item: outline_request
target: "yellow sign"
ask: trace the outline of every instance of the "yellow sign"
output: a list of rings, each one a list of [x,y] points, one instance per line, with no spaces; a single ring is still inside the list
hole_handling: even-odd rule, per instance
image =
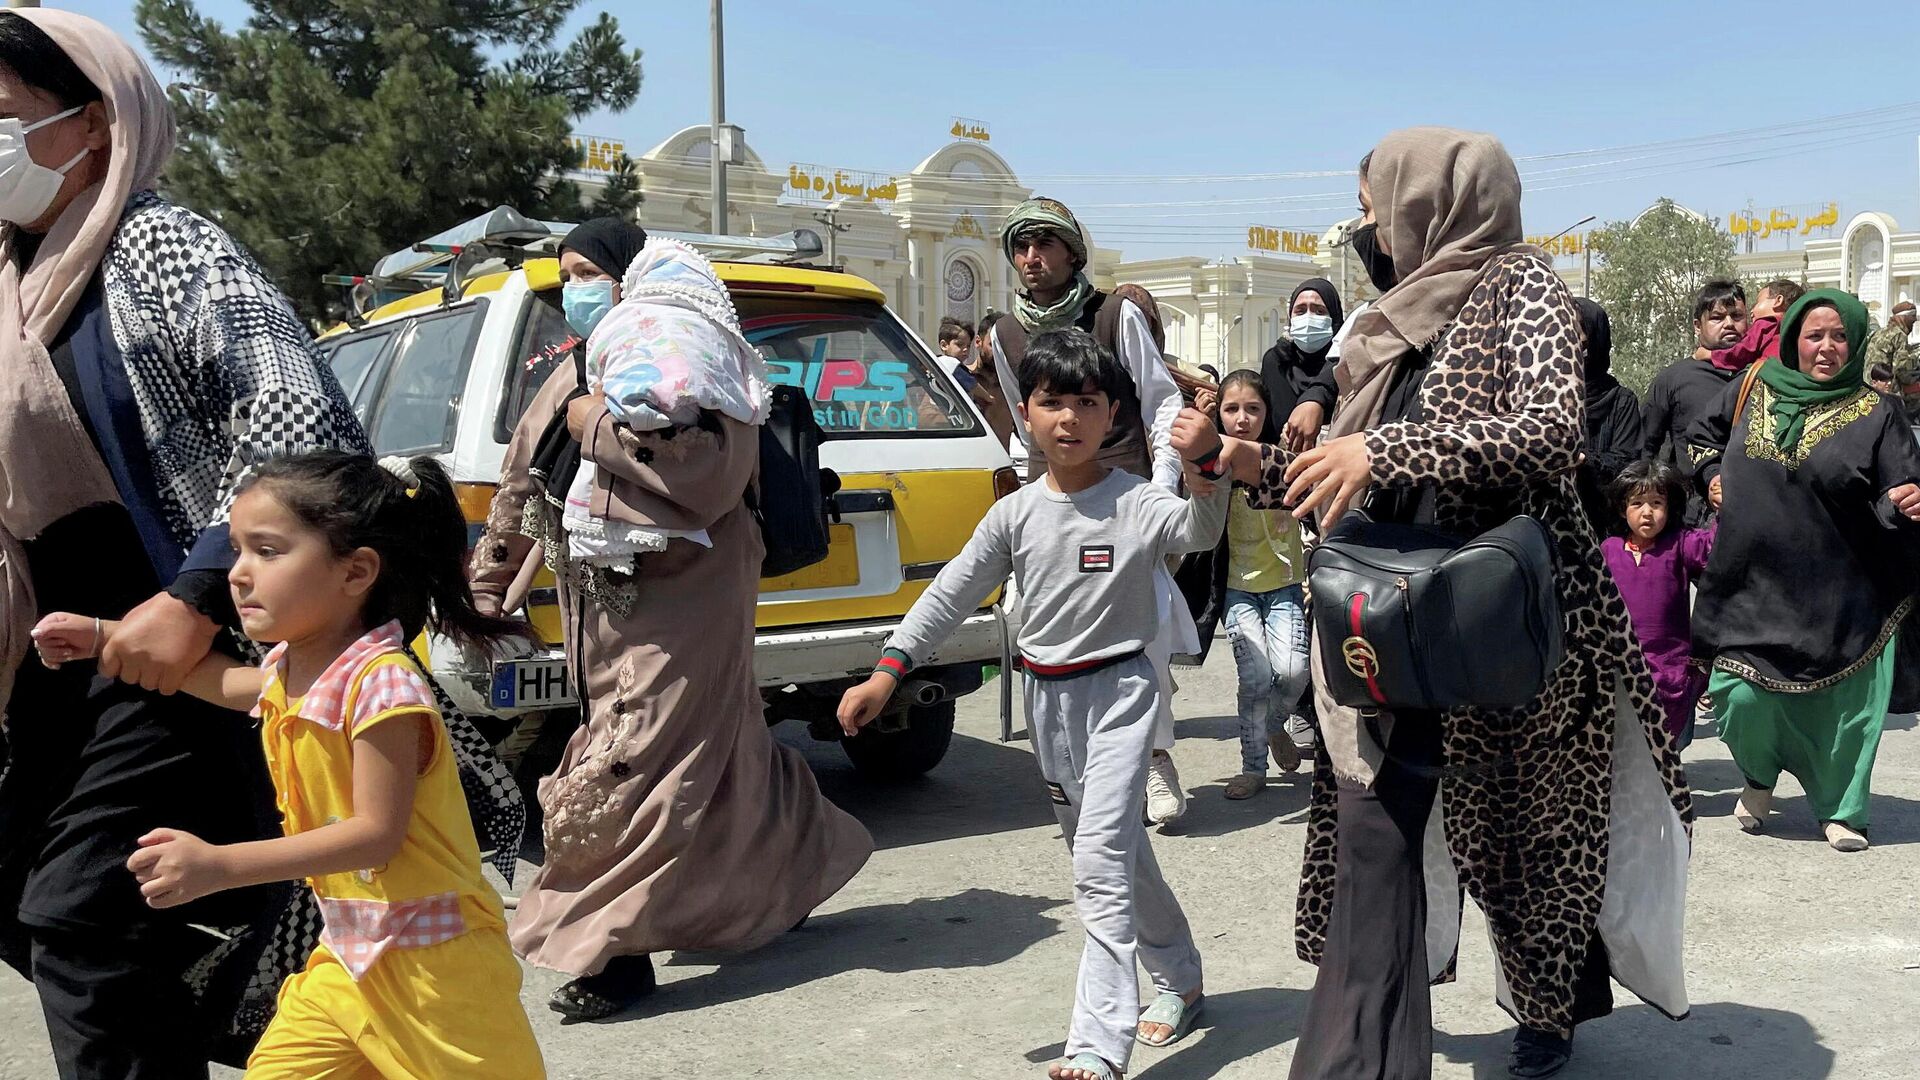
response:
[[[789,201],[810,202],[824,204],[841,201],[853,201],[878,203],[895,201],[898,196],[897,179],[874,173],[855,172],[837,169],[829,171],[819,166],[796,163],[790,165],[788,181],[784,195]]]
[[[975,217],[969,212],[963,211],[955,221],[952,227],[951,234],[955,237],[968,237],[982,239],[986,238],[983,228]]]
[[[624,140],[612,139],[575,134],[568,137],[569,144],[585,157],[581,167],[584,171],[601,172],[612,172],[620,159],[626,155]]]
[[[990,142],[990,127],[984,122],[955,116],[949,134],[956,139],[966,139],[985,143]]]
[[[1566,234],[1557,236],[1538,236],[1526,238],[1527,243],[1540,247],[1553,257],[1580,256],[1586,249],[1585,234]]]
[[[1801,219],[1788,215],[1783,209],[1773,208],[1763,216],[1757,214],[1736,212],[1729,218],[1729,230],[1734,236],[1749,235],[1757,239],[1766,239],[1775,234],[1791,234],[1797,230],[1804,237],[1816,229],[1830,229],[1838,224],[1839,215],[1837,203],[1829,202],[1822,212]]]
[[[1312,256],[1319,253],[1320,234],[1305,232],[1289,231],[1255,225],[1248,228],[1248,245],[1252,250]]]

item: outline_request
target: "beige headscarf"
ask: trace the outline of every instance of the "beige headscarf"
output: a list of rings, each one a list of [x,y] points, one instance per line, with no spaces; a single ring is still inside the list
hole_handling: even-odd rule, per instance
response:
[[[1339,397],[1328,438],[1365,430],[1379,422],[1387,388],[1400,359],[1416,348],[1432,343],[1463,306],[1486,264],[1497,254],[1522,246],[1521,185],[1515,164],[1499,141],[1491,135],[1433,127],[1403,129],[1385,137],[1371,155],[1367,179],[1379,235],[1393,256],[1398,283],[1354,320],[1354,328],[1345,339],[1336,371]]]
[[[1392,374],[1413,350],[1431,344],[1461,310],[1489,261],[1506,251],[1524,250],[1521,214],[1521,184],[1514,162],[1495,136],[1423,126],[1390,133],[1372,153],[1366,174],[1378,232],[1393,256],[1398,283],[1352,322],[1337,365],[1338,403],[1325,439],[1361,432],[1379,424]],[[1370,787],[1384,755],[1354,709],[1336,704],[1326,692],[1322,653],[1315,641],[1311,658],[1317,706],[1330,762],[1339,776]],[[1390,716],[1381,717],[1383,735],[1393,722]]]
[[[86,506],[119,500],[116,488],[51,363],[46,347],[68,320],[101,264],[129,196],[152,187],[174,147],[174,115],[159,84],[136,52],[103,24],[83,16],[54,9],[24,9],[8,13],[34,23],[63,50],[101,93],[112,128],[105,179],[75,198],[44,238],[31,266],[23,273],[14,260],[19,229],[8,226],[0,237],[0,591],[0,709],[10,693],[12,678],[28,648],[27,632],[38,616],[19,541],[36,537],[46,526]]]

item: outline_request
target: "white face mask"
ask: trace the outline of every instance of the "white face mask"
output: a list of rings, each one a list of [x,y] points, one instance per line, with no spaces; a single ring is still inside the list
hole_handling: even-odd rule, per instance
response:
[[[91,148],[85,149],[58,169],[52,169],[34,162],[28,150],[26,139],[28,133],[82,112],[84,105],[52,116],[29,126],[17,118],[0,118],[0,221],[20,225],[36,222],[44,216],[56,197],[67,173],[89,153]]]
[[[1294,344],[1304,352],[1313,353],[1325,347],[1332,338],[1333,328],[1330,315],[1307,313],[1292,316],[1289,326],[1289,335]]]

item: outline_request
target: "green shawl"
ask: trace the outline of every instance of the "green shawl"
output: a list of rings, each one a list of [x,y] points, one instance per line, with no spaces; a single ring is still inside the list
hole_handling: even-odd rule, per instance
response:
[[[1808,292],[1791,306],[1782,322],[1779,340],[1779,363],[1761,362],[1759,377],[1770,390],[1769,412],[1775,421],[1775,445],[1783,452],[1792,453],[1802,437],[1806,415],[1816,408],[1848,398],[1862,389],[1866,346],[1872,327],[1865,306],[1852,294],[1836,289],[1819,289]],[[1848,343],[1848,359],[1832,379],[1821,383],[1798,369],[1798,334],[1808,312],[1817,307],[1833,307],[1841,316]]]

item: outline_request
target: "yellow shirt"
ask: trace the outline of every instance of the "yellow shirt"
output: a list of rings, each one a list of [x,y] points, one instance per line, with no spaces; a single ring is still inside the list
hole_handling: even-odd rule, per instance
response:
[[[481,859],[452,748],[430,687],[404,648],[398,623],[390,623],[356,642],[317,680],[304,697],[288,700],[282,680],[284,644],[268,655],[265,684],[258,708],[267,762],[287,836],[313,830],[352,816],[353,739],[375,726],[403,716],[430,720],[433,747],[422,767],[406,833],[399,853],[386,866],[309,878],[326,925],[321,939],[357,980],[389,949],[424,948],[477,929],[505,927],[500,897],[481,875]]]
[[[1229,559],[1226,588],[1251,593],[1271,592],[1301,582],[1306,574],[1298,525],[1287,511],[1255,509],[1250,506],[1245,490],[1236,490],[1230,502],[1227,530]]]

